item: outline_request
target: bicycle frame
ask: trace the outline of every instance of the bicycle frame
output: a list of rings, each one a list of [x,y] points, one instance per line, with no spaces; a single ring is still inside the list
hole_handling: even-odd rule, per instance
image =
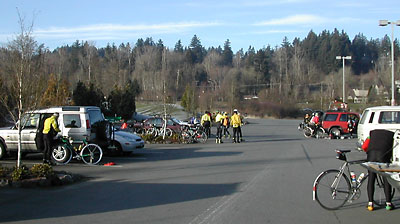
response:
[[[347,161],[346,153],[350,151],[350,150],[346,151],[336,150],[337,153],[336,158],[345,162],[340,166],[338,176],[335,177],[335,179],[330,187],[333,191],[332,192],[332,197],[335,198],[337,186],[341,183],[340,182],[341,178],[344,174],[347,180],[351,178],[350,169],[350,165],[359,164],[360,164],[366,161],[364,160]],[[362,183],[362,181],[358,182],[351,182],[350,186],[351,188],[350,189],[352,192],[351,196],[348,198],[348,202],[351,202],[360,187]],[[316,183],[320,176],[324,174],[326,172],[325,171],[321,173],[320,173],[314,182],[313,200],[315,200],[315,187],[317,183]],[[365,179],[366,177],[362,178]],[[348,192],[343,192],[346,193]]]
[[[76,159],[80,160],[80,158],[81,156],[76,152],[81,150],[87,143],[88,142],[84,139],[82,144],[80,144],[78,149],[75,148],[72,143],[72,139],[68,137],[65,137],[61,138],[62,143],[63,142],[65,147],[70,151],[72,155],[72,159]]]

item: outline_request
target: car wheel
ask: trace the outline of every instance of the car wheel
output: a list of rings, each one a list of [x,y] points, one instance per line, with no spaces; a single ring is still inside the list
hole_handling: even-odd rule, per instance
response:
[[[59,145],[52,149],[51,155],[51,159],[57,163],[62,164],[66,164],[70,161],[72,157],[72,153],[71,153],[70,149],[67,148],[63,145]]]
[[[0,144],[0,159],[5,158],[6,152],[5,146],[1,143]]]
[[[337,128],[332,128],[330,131],[330,133],[333,137],[338,138],[340,138],[341,134],[340,130]]]

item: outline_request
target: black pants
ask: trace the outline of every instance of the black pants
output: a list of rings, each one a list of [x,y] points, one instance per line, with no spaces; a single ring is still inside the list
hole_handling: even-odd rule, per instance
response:
[[[240,142],[239,127],[233,127],[233,141],[236,142]]]
[[[376,172],[368,171],[368,182],[367,189],[369,202],[372,202],[374,197],[375,185],[375,183],[377,176]],[[391,186],[387,180],[387,178],[382,176],[382,178],[384,186],[384,190],[386,202],[391,202],[392,198],[391,197]]]
[[[211,123],[210,121],[205,121],[203,125],[204,125],[204,130],[208,137],[210,137],[211,131],[211,127],[210,129]]]
[[[53,139],[52,135],[47,134],[43,134],[44,145],[43,160],[48,161],[50,160],[51,156],[51,151],[53,143]]]
[[[226,135],[226,134],[230,135],[229,128],[229,126],[223,126],[224,130],[224,135]]]
[[[376,172],[368,171],[368,176],[369,174],[368,181],[367,190],[369,202],[372,202],[374,197],[375,185],[375,183],[377,176]],[[388,160],[383,158],[386,156],[384,152],[376,151],[369,151],[368,153],[367,160],[373,162],[388,162]],[[382,176],[383,183],[386,202],[391,202],[392,198],[391,197],[391,186],[387,180],[387,178]]]
[[[221,139],[222,137],[222,129],[223,127],[221,123],[217,123],[216,127],[217,125],[217,132],[216,137],[217,139]]]

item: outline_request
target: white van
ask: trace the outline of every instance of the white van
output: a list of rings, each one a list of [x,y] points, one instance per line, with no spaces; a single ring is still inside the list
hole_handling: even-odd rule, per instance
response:
[[[358,135],[358,144],[362,144],[369,135],[370,131],[377,129],[382,129],[389,130],[394,132],[400,128],[400,106],[379,106],[375,107],[366,108],[362,114],[358,127],[357,133]]]
[[[51,116],[55,112],[59,113],[58,123],[61,131],[60,135],[73,137],[74,143],[81,144],[85,138],[100,145],[103,145],[107,143],[105,119],[99,107],[91,106],[65,106],[61,107],[55,107],[32,111],[25,113],[21,119],[22,129],[22,152],[41,152],[43,148],[42,132],[45,119]],[[0,159],[4,156],[6,152],[13,151],[17,151],[18,147],[18,131],[15,125],[14,127],[0,129]]]

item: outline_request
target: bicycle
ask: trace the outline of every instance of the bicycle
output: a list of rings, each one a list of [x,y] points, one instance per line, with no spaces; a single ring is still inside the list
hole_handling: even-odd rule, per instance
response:
[[[348,161],[346,154],[352,150],[336,150],[336,158],[345,162],[340,166],[339,170],[335,169],[326,170],[319,174],[315,180],[313,186],[313,200],[317,201],[323,209],[332,210],[336,210],[343,206],[346,202],[351,203],[355,200],[359,199],[361,195],[361,187],[368,177],[368,174],[361,174],[357,179],[354,173],[350,170],[350,166],[356,164],[360,164],[367,161],[363,160]],[[375,186],[374,204],[381,208],[386,205],[382,175],[377,175]],[[395,190],[392,186],[392,199],[395,192]]]
[[[203,131],[203,127],[199,125],[195,126],[184,126],[180,134],[180,141],[183,143],[194,143],[199,142],[204,143],[207,141],[208,137],[206,133],[206,132]]]
[[[326,133],[323,127],[319,125],[313,127],[308,124],[304,127],[304,133],[303,133],[306,138],[314,137],[317,138],[323,138]]]
[[[165,136],[170,137],[174,134],[174,131],[170,128],[166,127],[165,129],[163,124],[161,127],[157,127],[157,126],[152,124],[146,131],[146,134],[149,134],[155,136],[153,137],[164,136],[164,132],[165,132]]]
[[[87,140],[83,140],[83,143],[77,147],[72,146],[73,141],[71,137],[63,136],[59,138],[59,143],[52,151],[51,155],[52,159],[58,164],[68,164],[73,157],[73,159],[82,160],[86,164],[92,165],[96,165],[101,161],[103,154],[101,147],[96,144],[88,143]]]

